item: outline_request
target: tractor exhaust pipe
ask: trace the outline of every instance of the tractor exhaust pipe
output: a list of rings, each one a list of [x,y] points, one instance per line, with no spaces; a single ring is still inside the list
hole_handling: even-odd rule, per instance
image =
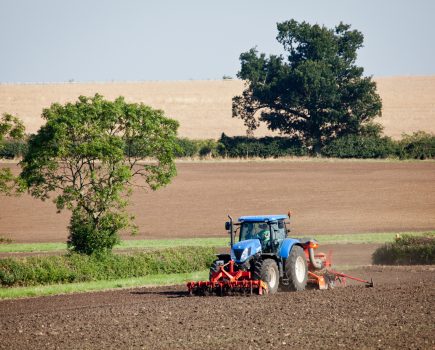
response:
[[[234,244],[234,240],[233,225],[233,220],[231,216],[229,214],[228,217],[230,221],[228,223],[228,230],[230,234],[230,242],[231,250]]]

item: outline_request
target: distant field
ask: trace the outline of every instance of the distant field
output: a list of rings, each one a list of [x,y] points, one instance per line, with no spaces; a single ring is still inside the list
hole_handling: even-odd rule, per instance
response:
[[[120,95],[125,96],[129,102],[143,102],[157,108],[163,109],[167,115],[180,121],[180,135],[195,139],[219,138],[222,132],[231,135],[244,135],[245,128],[240,120],[231,117],[231,98],[243,92],[243,82],[239,80],[227,80],[225,81],[203,81],[139,82],[39,84],[0,84],[0,114],[7,112],[17,114],[24,120],[29,132],[35,132],[42,123],[40,116],[42,109],[54,102],[63,103],[76,100],[79,95],[92,95],[98,92],[110,100]],[[398,139],[403,132],[409,133],[420,129],[435,133],[435,76],[422,76],[420,77],[398,77],[376,78],[378,89],[384,103],[383,116],[380,121],[385,127],[386,134]],[[264,127],[256,132],[256,137],[270,134]]]

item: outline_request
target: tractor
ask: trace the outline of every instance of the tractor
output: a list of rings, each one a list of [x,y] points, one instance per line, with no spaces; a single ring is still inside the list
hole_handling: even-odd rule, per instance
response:
[[[229,221],[225,222],[225,229],[230,233],[231,254],[219,254],[211,266],[208,281],[190,282],[186,285],[191,295],[202,295],[215,294],[219,295],[240,294],[275,294],[280,286],[282,290],[296,291],[302,291],[308,286],[320,289],[332,289],[336,282],[345,283],[348,278],[364,283],[371,288],[374,283],[331,270],[331,264],[325,253],[315,253],[319,243],[314,239],[299,239],[288,237],[290,213],[287,215],[275,215],[241,216],[236,223],[228,214]],[[239,241],[235,243],[235,234],[239,235]]]

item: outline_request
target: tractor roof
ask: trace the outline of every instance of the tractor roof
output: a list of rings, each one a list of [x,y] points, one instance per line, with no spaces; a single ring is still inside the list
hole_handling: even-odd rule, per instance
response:
[[[241,222],[264,222],[282,220],[290,218],[286,215],[259,215],[257,216],[242,216],[238,218],[238,221]]]

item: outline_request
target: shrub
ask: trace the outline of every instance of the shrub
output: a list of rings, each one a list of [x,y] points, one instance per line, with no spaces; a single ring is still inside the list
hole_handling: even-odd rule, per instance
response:
[[[101,216],[100,220],[97,223],[90,214],[79,208],[73,210],[69,228],[69,235],[67,243],[69,249],[71,249],[78,253],[91,254],[94,252],[101,252],[110,251],[114,246],[120,242],[118,232],[123,228],[128,226],[128,216],[123,213],[111,212],[107,212]]]
[[[435,159],[435,135],[427,133],[423,131],[418,131],[411,135],[403,134],[401,139],[398,143],[398,156],[402,159]]]
[[[207,247],[179,247],[169,249],[121,255],[111,253],[87,255],[73,253],[63,256],[49,256],[29,257],[20,259],[14,258],[0,259],[0,286],[24,286],[102,280],[129,278],[157,274],[185,273],[207,269],[215,258],[213,248]]]
[[[199,155],[201,158],[208,157],[217,157],[220,155],[219,152],[220,146],[218,141],[211,139],[207,139],[209,140],[204,140],[198,141],[199,143]]]
[[[197,155],[198,155],[199,147],[199,142],[194,140],[192,140],[185,138],[177,138],[177,148],[175,154],[176,158],[189,157],[193,157]]]
[[[0,145],[0,160],[1,158],[10,159],[19,158],[23,157],[26,153],[28,148],[27,141],[23,140],[5,140],[7,141],[3,141]]]
[[[388,243],[380,247],[373,253],[372,260],[374,264],[399,265],[431,264],[435,264],[435,234],[431,233],[427,233],[420,236],[405,235],[399,236],[396,239],[393,243]]]
[[[393,156],[396,154],[396,144],[391,138],[387,137],[356,135],[348,135],[336,139],[322,149],[322,155],[327,157],[344,158],[385,158]]]

